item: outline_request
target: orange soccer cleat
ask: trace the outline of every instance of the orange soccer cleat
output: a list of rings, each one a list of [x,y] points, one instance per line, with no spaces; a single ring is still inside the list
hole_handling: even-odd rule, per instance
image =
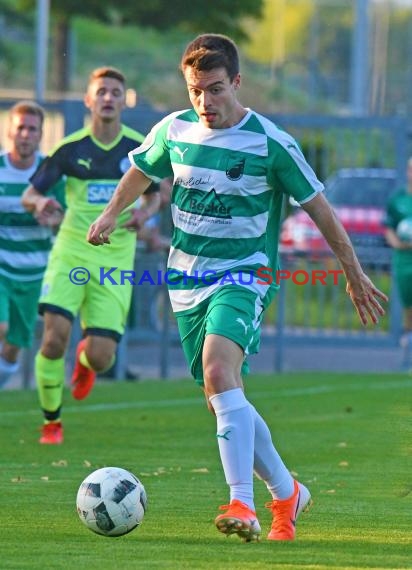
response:
[[[260,540],[261,529],[255,513],[245,504],[237,499],[233,499],[230,504],[219,507],[220,510],[227,510],[224,514],[218,515],[215,520],[215,524],[219,531],[227,535],[236,534],[245,542],[258,541]]]
[[[289,498],[284,500],[276,499],[264,505],[272,511],[273,519],[271,529],[268,535],[268,540],[294,540],[296,532],[296,520],[301,512],[308,509],[311,502],[311,496],[309,490],[302,484],[294,480],[294,494]]]

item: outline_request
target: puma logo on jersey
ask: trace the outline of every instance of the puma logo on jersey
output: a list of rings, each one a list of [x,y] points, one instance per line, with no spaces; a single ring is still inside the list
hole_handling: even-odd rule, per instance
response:
[[[217,432],[216,437],[219,438],[224,439],[228,441],[229,441],[229,437],[228,436],[231,432],[231,430],[227,430],[224,434],[218,434]]]
[[[92,160],[91,158],[85,159],[80,158],[77,160],[77,164],[81,166],[83,166],[88,170],[92,169],[91,168],[91,164]]]
[[[175,146],[173,149],[173,151],[177,153],[180,157],[182,163],[183,162],[185,153],[189,150],[188,146],[187,148],[185,148],[182,152],[178,146]]]
[[[247,333],[248,329],[250,325],[246,325],[246,323],[242,320],[244,319],[238,318],[237,317],[236,322],[237,322],[243,326],[245,331],[245,336]]]

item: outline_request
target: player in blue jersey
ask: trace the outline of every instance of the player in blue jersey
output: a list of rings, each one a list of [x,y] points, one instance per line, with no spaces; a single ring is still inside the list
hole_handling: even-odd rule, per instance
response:
[[[293,196],[316,222],[342,266],[347,280],[347,290],[363,324],[376,323],[384,311],[379,300],[388,300],[363,272],[346,233],[323,195],[323,186],[307,163],[294,139],[267,119],[239,103],[237,95],[241,82],[237,47],[229,38],[216,34],[202,34],[188,45],[181,60],[181,68],[193,108],[171,114],[155,125],[143,144],[129,155],[133,166],[123,177],[109,205],[89,230],[88,241],[96,246],[108,242],[119,214],[154,181],[173,176],[171,203],[174,230],[167,268],[177,277],[169,285],[171,302],[176,315],[184,352],[192,373],[204,390],[209,408],[216,414],[218,444],[221,461],[230,492],[230,503],[221,507],[224,512],[216,517],[215,525],[224,534],[236,533],[246,541],[258,540],[261,533],[254,502],[253,473],[265,482],[272,499],[268,505],[273,517],[269,540],[294,540],[296,516],[310,503],[310,492],[303,484],[295,480],[274,447],[268,426],[245,395],[242,374],[247,372],[246,356],[258,350],[262,315],[276,291],[276,283],[259,279],[259,268],[264,267],[273,274],[278,269],[278,235],[284,196]]]

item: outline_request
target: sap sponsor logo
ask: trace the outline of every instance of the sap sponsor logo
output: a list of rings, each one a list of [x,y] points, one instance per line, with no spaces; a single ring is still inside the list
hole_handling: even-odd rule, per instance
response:
[[[88,183],[88,204],[105,204],[109,202],[116,188],[116,183]]]

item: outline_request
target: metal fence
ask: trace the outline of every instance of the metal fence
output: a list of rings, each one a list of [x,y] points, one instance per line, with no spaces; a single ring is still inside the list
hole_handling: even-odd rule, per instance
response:
[[[285,345],[308,343],[339,344],[351,346],[394,346],[399,337],[401,324],[401,308],[391,272],[390,251],[371,249],[368,270],[377,285],[391,296],[384,326],[378,329],[361,329],[344,288],[344,279],[335,285],[285,283],[264,320],[262,341],[276,344],[276,360],[273,367],[280,371],[283,367],[283,353]],[[407,127],[401,118],[353,118],[322,116],[271,116],[272,120],[295,136],[320,179],[324,180],[332,173],[341,167],[354,167],[377,166],[394,169],[398,172],[399,184],[404,183],[407,160],[411,150]],[[165,287],[143,284],[134,288],[129,322],[124,340],[119,347],[116,376],[123,377],[128,357],[128,347],[139,340],[161,344],[159,367],[159,376],[167,378],[169,373],[168,352],[172,342],[176,342],[176,328],[171,316]],[[84,125],[86,114],[81,101],[65,101],[44,106],[48,111],[64,121],[64,132],[68,133]],[[151,126],[166,114],[141,102],[136,108],[126,110],[123,118],[125,123],[145,133],[149,131]],[[314,269],[335,267],[335,262],[330,258],[314,261],[307,258],[289,256],[282,261],[285,268],[309,273]],[[165,257],[140,251],[136,258],[137,268],[164,268]],[[33,350],[25,354],[24,385],[29,385],[32,380],[32,364]],[[2,101],[0,111],[14,102]],[[60,129],[53,130],[52,124],[49,131],[60,134]]]

